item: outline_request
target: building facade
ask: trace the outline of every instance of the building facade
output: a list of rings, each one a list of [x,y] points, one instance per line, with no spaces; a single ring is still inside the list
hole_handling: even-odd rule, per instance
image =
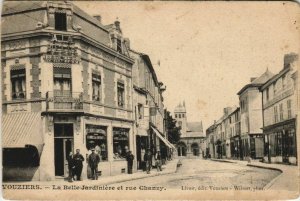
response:
[[[263,128],[265,148],[264,159],[265,161],[275,163],[280,163],[297,164],[297,137],[296,133],[297,117],[297,84],[298,80],[297,73],[298,73],[297,69],[299,64],[298,59],[299,61],[298,55],[292,53],[284,56],[284,65],[283,69],[260,88],[262,94],[263,112]]]
[[[185,102],[184,101],[182,105],[181,103],[175,108],[174,112],[174,116],[176,121],[176,125],[181,127],[181,133],[180,140],[177,144],[177,152],[178,156],[182,157],[193,158],[199,158],[205,155],[206,149],[206,136],[203,132],[202,122],[187,122],[187,115],[185,106]]]
[[[85,159],[83,166],[83,178],[87,178],[89,174],[86,159],[91,148],[95,147],[100,155],[99,174],[105,176],[121,174],[126,172],[127,163],[124,157],[126,145],[130,149],[134,149],[134,114],[132,102],[132,66],[135,62],[130,56],[125,43],[119,21],[106,26],[101,23],[100,18],[93,18],[71,3],[63,1],[27,2],[23,4],[19,2],[4,2],[2,16],[2,74],[3,162],[3,173],[4,180],[52,180],[62,178],[68,175],[67,156],[71,152],[78,148]]]
[[[244,157],[250,157],[256,159],[263,158],[264,148],[263,138],[262,131],[262,105],[262,96],[259,91],[259,87],[269,80],[273,75],[268,69],[267,71],[257,78],[251,78],[250,83],[244,86],[238,93],[240,105],[241,117],[241,155],[244,159]]]

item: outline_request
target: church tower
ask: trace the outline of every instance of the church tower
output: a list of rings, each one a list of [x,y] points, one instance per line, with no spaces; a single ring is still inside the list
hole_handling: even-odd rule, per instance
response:
[[[182,137],[186,136],[187,126],[187,118],[186,114],[185,101],[182,102],[184,103],[179,103],[178,107],[177,105],[174,111],[174,118],[175,118],[177,122],[176,124],[177,126],[181,126],[181,137]]]

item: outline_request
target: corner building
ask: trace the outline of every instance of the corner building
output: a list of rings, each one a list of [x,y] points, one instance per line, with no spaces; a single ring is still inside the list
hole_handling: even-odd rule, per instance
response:
[[[132,66],[134,62],[129,56],[122,33],[120,22],[116,21],[110,25],[102,25],[100,17],[95,18],[90,16],[74,5],[65,1],[53,1],[11,2],[7,1],[3,3],[2,22],[1,50],[2,58],[2,136],[3,158],[3,180],[53,180],[63,178],[68,175],[68,166],[66,158],[70,151],[80,150],[85,159],[82,174],[84,180],[89,176],[89,170],[86,161],[90,148],[94,146],[102,158],[99,166],[99,175],[106,176],[126,173],[127,164],[124,158],[124,148],[134,149],[133,138],[132,83]]]

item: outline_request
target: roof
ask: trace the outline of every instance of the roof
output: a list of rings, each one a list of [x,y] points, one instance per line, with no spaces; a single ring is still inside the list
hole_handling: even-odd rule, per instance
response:
[[[18,33],[28,31],[32,31],[36,30],[37,24],[38,22],[47,23],[43,21],[47,16],[47,1],[6,1],[3,3],[2,22],[2,34]],[[70,2],[72,6],[73,10],[73,24],[81,27],[82,33],[91,38],[107,46],[110,44],[109,31],[96,19],[78,7],[74,4]],[[13,22],[19,22],[17,23],[11,23]]]
[[[4,148],[11,147],[17,148],[20,147],[25,147],[25,145],[42,145],[43,143],[42,133],[41,120],[41,113],[30,112],[30,113],[27,112],[25,113],[7,114],[2,116],[2,145]]]
[[[263,85],[265,83],[272,77],[275,75],[267,69],[266,72],[265,72],[259,77],[255,79],[250,83],[244,86],[237,94],[238,95],[242,94],[243,92],[249,88],[254,87],[259,87]]]
[[[187,122],[187,131],[190,132],[203,132],[202,122]]]
[[[180,103],[175,107],[174,112],[176,113],[180,112],[178,113],[186,113],[185,103],[182,104]]]

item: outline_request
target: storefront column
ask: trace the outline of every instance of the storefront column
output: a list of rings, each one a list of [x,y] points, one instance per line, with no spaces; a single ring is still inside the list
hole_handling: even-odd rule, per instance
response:
[[[114,160],[113,155],[114,157],[113,148],[113,129],[111,123],[107,128],[107,146],[108,156],[108,160],[109,162],[113,162]]]

